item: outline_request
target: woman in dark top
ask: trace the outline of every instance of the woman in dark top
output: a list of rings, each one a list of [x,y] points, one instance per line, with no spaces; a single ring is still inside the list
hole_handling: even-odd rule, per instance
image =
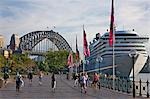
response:
[[[53,73],[51,78],[52,82],[51,80],[52,90],[55,91],[56,85],[56,81],[54,73]]]
[[[21,84],[21,75],[18,73],[17,72],[16,79],[16,91],[19,92]]]
[[[32,83],[33,75],[31,71],[28,73],[29,84],[31,84]]]

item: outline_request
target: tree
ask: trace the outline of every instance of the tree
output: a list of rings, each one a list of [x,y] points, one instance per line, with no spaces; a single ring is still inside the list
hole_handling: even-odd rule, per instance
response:
[[[38,67],[38,69],[44,71],[48,72],[49,71],[49,67],[47,63],[45,62],[39,61],[41,62],[38,62],[36,63]]]
[[[3,55],[0,55],[0,68],[1,68],[5,65],[6,61]]]
[[[51,51],[47,52],[46,57],[45,55],[46,59],[45,61],[49,67],[50,71],[58,71],[62,69],[66,66],[67,66],[67,61],[69,53],[70,52],[68,52],[65,50],[62,50],[58,51]],[[75,54],[73,54],[74,56],[75,58]]]
[[[10,60],[11,64],[10,65],[12,70],[15,71],[17,70],[15,69],[23,70],[21,71],[26,71],[27,69],[35,66],[36,65],[34,61],[27,56],[29,55],[23,54],[13,54],[11,58],[10,56]]]

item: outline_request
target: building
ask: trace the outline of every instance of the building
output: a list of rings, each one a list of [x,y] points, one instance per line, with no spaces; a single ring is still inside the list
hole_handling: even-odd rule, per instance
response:
[[[0,37],[0,48],[4,48],[4,38],[1,34]]]
[[[10,49],[14,52],[14,51],[18,50],[19,46],[20,40],[19,36],[17,34],[13,34],[11,37],[9,48]]]

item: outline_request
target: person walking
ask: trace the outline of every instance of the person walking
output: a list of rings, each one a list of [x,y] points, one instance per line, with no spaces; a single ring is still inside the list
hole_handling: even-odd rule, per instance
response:
[[[78,78],[78,85],[81,86],[82,80],[82,73],[79,73]]]
[[[19,72],[17,72],[16,77],[16,92],[19,92],[20,91],[21,81],[21,74],[20,76]]]
[[[86,87],[87,83],[86,85],[87,79],[86,74],[84,73],[82,73],[81,82],[81,94],[83,91],[86,95],[87,91],[87,85]]]
[[[53,72],[51,79],[51,83],[52,91],[55,92],[56,85],[56,81],[55,74]]]
[[[78,74],[76,73],[73,78],[74,78],[74,86],[75,88],[78,84]]]
[[[8,78],[9,78],[9,74],[6,72],[5,72],[3,77],[4,81],[4,85],[6,86]]]
[[[88,86],[89,82],[89,78],[87,73],[85,73],[86,81],[86,88]]]
[[[41,70],[39,73],[39,85],[42,85],[42,81],[43,73]]]
[[[28,74],[29,84],[33,84],[32,83],[33,76],[32,71],[28,71],[30,72]]]
[[[97,90],[98,85],[99,77],[97,73],[94,73],[93,82],[95,90],[96,88]]]

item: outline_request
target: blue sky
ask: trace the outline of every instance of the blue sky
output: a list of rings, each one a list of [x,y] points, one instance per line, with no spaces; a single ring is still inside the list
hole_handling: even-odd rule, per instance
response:
[[[92,40],[98,32],[102,34],[109,28],[110,14],[110,1],[112,0],[0,0],[0,34],[4,36],[6,39],[6,44],[8,44],[9,39],[10,41],[10,36],[14,33],[19,34],[17,35],[22,36],[27,33],[37,30],[48,30],[53,29],[53,26],[55,26],[54,30],[64,37],[73,48],[75,50],[75,35],[77,35],[79,44],[78,43],[79,49],[81,52],[82,50],[82,26],[84,23],[88,41],[92,41]],[[115,0],[115,23],[117,27],[117,30],[129,30],[136,29],[134,30],[140,34],[138,35],[146,35],[150,37],[150,0]],[[73,38],[70,38],[70,34]],[[147,49],[150,50],[150,48]]]

